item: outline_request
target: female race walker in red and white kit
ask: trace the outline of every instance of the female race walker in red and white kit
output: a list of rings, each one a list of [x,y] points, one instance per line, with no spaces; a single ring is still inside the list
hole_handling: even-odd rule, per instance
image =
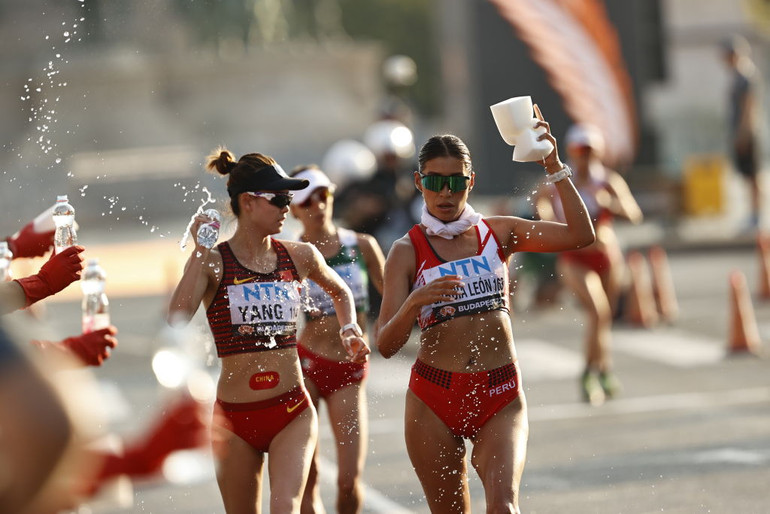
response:
[[[245,154],[237,162],[229,151],[221,148],[209,158],[208,168],[228,176],[227,188],[237,227],[231,239],[210,250],[197,243],[170,302],[169,322],[189,321],[203,302],[221,364],[216,403],[220,416],[215,416],[215,424],[226,418],[226,441],[218,455],[217,477],[226,512],[256,513],[261,511],[261,480],[265,454],[273,456],[268,462],[271,512],[299,512],[301,499],[317,437],[317,415],[304,385],[296,348],[296,326],[300,310],[300,282],[308,277],[316,282],[332,297],[340,326],[341,345],[351,362],[362,363],[368,359],[369,348],[361,337],[350,289],[326,264],[316,248],[306,243],[276,240],[271,236],[279,233],[287,216],[292,195],[289,191],[307,187],[308,181],[289,178],[273,158],[257,153]],[[195,239],[199,225],[209,220],[202,215],[196,218],[190,230]]]
[[[365,459],[368,435],[367,422],[366,380],[369,364],[347,362],[346,356],[336,339],[340,327],[331,298],[318,285],[311,281],[306,289],[303,304],[306,323],[298,338],[298,350],[306,386],[317,409],[322,399],[326,404],[337,449],[338,476],[337,512],[342,514],[362,512],[363,504],[363,489],[361,480]],[[323,172],[313,165],[293,169],[292,178],[309,180],[309,186],[295,194],[291,207],[292,214],[302,223],[301,240],[312,244],[319,250],[326,261],[352,290],[359,324],[365,328],[369,308],[368,287],[370,279],[378,293],[382,291],[384,257],[378,244],[372,236],[337,227],[332,220],[335,186]],[[303,500],[302,514],[325,512],[320,498],[318,454],[316,450]]]
[[[577,124],[570,127],[565,137],[567,155],[574,168],[573,182],[585,204],[595,228],[596,242],[587,248],[559,253],[557,260],[558,277],[576,296],[585,310],[587,319],[584,343],[585,367],[580,379],[580,389],[584,401],[594,404],[598,404],[620,393],[621,384],[612,369],[611,346],[611,331],[614,315],[619,309],[619,300],[626,268],[622,248],[614,228],[614,219],[624,219],[636,224],[642,221],[643,215],[626,182],[619,173],[605,166],[601,160],[605,140],[597,127],[586,124]],[[558,202],[554,202],[552,186],[540,188],[537,206],[541,219],[564,221],[564,215]]]
[[[554,144],[554,151],[542,161],[549,180],[554,182],[567,217],[564,223],[528,220],[506,216],[483,218],[466,201],[476,179],[467,146],[454,135],[433,136],[424,144],[419,155],[419,171],[415,173],[415,185],[422,193],[425,204],[421,221],[393,245],[386,261],[383,298],[376,341],[379,351],[387,358],[397,353],[409,338],[416,318],[421,328],[419,347],[406,396],[405,433],[408,453],[433,513],[470,512],[465,439],[473,442],[471,461],[484,486],[487,512],[519,512],[519,487],[525,461],[528,432],[527,410],[518,368],[509,312],[508,261],[514,252],[553,252],[583,247],[594,242],[594,232],[585,207],[569,179],[569,169],[560,161],[551,131],[535,106],[539,126],[547,128],[541,137]]]

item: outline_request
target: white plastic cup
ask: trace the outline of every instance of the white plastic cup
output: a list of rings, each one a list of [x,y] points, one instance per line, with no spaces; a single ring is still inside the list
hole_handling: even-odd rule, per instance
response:
[[[499,132],[505,142],[511,146],[514,146],[519,135],[524,130],[531,129],[532,125],[531,121],[533,117],[533,104],[530,96],[522,96],[518,97],[514,97],[490,106],[491,111]]]
[[[545,128],[534,128],[538,121],[534,116],[532,100],[530,96],[520,96],[509,99],[490,106],[491,111],[499,132],[504,141],[509,145],[514,147],[513,160],[519,162],[529,162],[542,160],[553,151],[553,146],[549,140],[538,141],[538,137],[545,133]]]

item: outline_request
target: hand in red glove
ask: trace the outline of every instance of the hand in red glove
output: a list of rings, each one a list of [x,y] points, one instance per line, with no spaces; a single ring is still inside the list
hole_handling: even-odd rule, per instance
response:
[[[126,474],[130,476],[139,476],[157,473],[161,468],[163,462],[168,455],[174,451],[199,447],[205,445],[208,439],[205,418],[204,405],[188,396],[164,411],[153,427],[141,441],[128,447],[124,455],[120,456],[113,455],[108,457],[99,476],[100,483],[118,474]]]
[[[116,327],[111,325],[105,328],[85,334],[64,339],[60,344],[72,352],[87,365],[96,366],[100,366],[110,355],[110,349],[117,347],[117,339],[113,336],[118,333]]]
[[[43,256],[54,244],[54,238],[55,230],[43,232],[36,232],[34,228],[34,220],[24,226],[21,230],[12,236],[6,239],[14,259],[19,258],[27,258]]]
[[[79,279],[83,268],[83,258],[80,254],[86,249],[81,246],[73,246],[67,248],[58,254],[54,254],[41,268],[38,274],[16,280],[24,290],[27,307],[40,300],[60,291],[74,281]]]

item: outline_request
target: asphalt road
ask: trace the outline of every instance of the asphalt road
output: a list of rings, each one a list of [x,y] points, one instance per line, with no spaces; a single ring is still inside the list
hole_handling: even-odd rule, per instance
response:
[[[624,386],[623,395],[597,408],[581,403],[576,380],[582,367],[581,343],[583,316],[566,293],[554,307],[537,311],[527,308],[527,283],[520,289],[513,325],[530,415],[530,440],[519,505],[525,513],[767,512],[770,475],[770,365],[766,359],[726,353],[730,319],[728,274],[735,269],[745,272],[752,294],[758,290],[759,264],[754,248],[744,246],[704,251],[679,250],[668,254],[680,309],[680,318],[673,324],[645,330],[620,324],[613,331],[614,361]],[[109,361],[94,373],[107,397],[111,430],[128,438],[142,431],[156,412],[166,392],[158,386],[148,363],[158,343],[164,299],[162,286],[148,289],[152,294],[138,295],[136,286],[125,296],[116,291],[111,294],[113,322],[120,328],[120,346]],[[375,355],[368,385],[370,430],[369,453],[365,472],[367,513],[428,513],[421,489],[407,457],[402,434],[403,399],[414,354],[413,345],[389,361]],[[130,505],[121,507],[109,498],[86,509],[94,514],[142,513],[223,513],[210,459],[205,454],[188,456],[186,482],[172,483],[162,477],[134,484],[126,497]],[[65,335],[78,331],[79,303],[73,298],[47,305],[47,315],[54,330]],[[324,499],[328,510],[333,513],[334,481],[330,431],[322,411],[321,442],[325,457],[323,473]],[[770,304],[752,296],[760,335],[770,341]],[[484,512],[483,490],[471,470],[473,511]]]

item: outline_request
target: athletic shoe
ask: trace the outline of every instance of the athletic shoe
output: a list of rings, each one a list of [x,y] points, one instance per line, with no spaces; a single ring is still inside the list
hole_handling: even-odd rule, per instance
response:
[[[600,405],[604,402],[605,396],[603,389],[595,373],[588,370],[583,373],[580,380],[580,384],[582,395],[582,400],[593,405]]]
[[[622,386],[618,378],[614,373],[608,371],[606,372],[600,372],[598,376],[598,381],[602,390],[607,398],[611,398],[618,395],[622,391]]]

